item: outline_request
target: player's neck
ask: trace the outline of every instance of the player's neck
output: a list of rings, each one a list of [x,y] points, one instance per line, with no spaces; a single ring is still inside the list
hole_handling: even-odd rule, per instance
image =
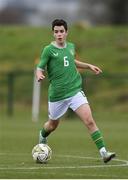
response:
[[[61,48],[64,48],[65,46],[65,42],[59,43],[56,42],[57,46]]]
[[[66,46],[66,42],[65,41],[62,43],[58,43],[55,41],[53,41],[52,44],[58,48],[65,48]]]

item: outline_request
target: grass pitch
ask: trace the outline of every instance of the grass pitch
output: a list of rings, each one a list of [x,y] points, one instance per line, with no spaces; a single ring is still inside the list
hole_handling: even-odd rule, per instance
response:
[[[31,179],[38,178],[45,179],[59,178],[80,179],[84,178],[91,179],[95,178],[100,179],[106,179],[110,178],[115,179],[128,178],[128,158],[127,147],[128,129],[127,124],[128,114],[115,112],[110,113],[106,112],[100,112],[94,115],[98,125],[102,132],[107,146],[111,150],[117,152],[117,157],[108,164],[104,164],[100,158],[97,150],[94,144],[91,139],[87,130],[80,121],[76,118],[69,119],[63,118],[58,128],[49,138],[49,145],[52,149],[53,153],[52,158],[47,164],[36,164],[33,160],[31,155],[31,151],[34,145],[38,143],[38,133],[40,128],[42,124],[45,120],[42,114],[39,122],[35,123],[31,121],[30,111],[28,112],[24,111],[24,112],[15,113],[14,117],[10,118],[4,115],[0,116],[0,178],[14,178],[18,179],[19,178]]]

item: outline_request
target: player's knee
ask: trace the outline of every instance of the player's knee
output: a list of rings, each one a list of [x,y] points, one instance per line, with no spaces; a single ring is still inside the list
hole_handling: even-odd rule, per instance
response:
[[[88,118],[86,121],[86,124],[88,128],[89,129],[93,129],[93,128],[95,125],[95,123],[93,119],[89,117]]]
[[[92,129],[94,126],[94,122],[90,121],[87,123],[87,127],[90,129]]]

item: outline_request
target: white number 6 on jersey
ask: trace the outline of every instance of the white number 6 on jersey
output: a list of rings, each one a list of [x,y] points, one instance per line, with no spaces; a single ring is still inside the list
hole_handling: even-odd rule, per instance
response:
[[[64,66],[69,66],[69,62],[67,58],[69,57],[65,56],[64,57]]]

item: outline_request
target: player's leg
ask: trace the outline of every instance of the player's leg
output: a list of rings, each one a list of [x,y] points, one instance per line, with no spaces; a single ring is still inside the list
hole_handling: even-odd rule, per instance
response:
[[[40,130],[39,137],[39,143],[47,144],[47,136],[49,136],[49,134],[57,128],[59,124],[59,120],[60,119],[56,120],[49,119],[44,125],[42,129]]]
[[[103,159],[105,163],[109,161],[113,158],[115,157],[115,153],[111,153],[107,151],[105,145],[103,137],[94,120],[92,116],[91,110],[89,105],[87,104],[83,104],[75,110],[76,113],[80,118],[86,126],[88,129],[90,133],[92,138],[96,145],[99,150],[100,154]]]
[[[48,109],[49,107],[49,119],[44,125],[42,130],[40,131],[39,136],[39,143],[43,143],[46,144],[47,142],[47,138],[51,132],[55,130],[56,129],[58,125],[60,120],[58,119],[63,115],[64,115],[68,108],[68,106],[66,102],[66,100],[62,100],[62,101],[53,102],[49,102],[48,106],[49,105]]]
[[[80,118],[84,123],[88,129],[91,134],[96,131],[98,131],[98,128],[92,116],[91,110],[89,105],[87,104],[83,104],[75,110],[75,112]]]
[[[84,123],[88,129],[90,133],[92,138],[96,145],[99,150],[100,153],[103,158],[104,162],[108,162],[110,160],[115,156],[115,153],[110,153],[106,151],[104,140],[101,133],[96,124],[92,116],[92,114],[89,104],[88,106],[88,101],[84,93],[84,92],[80,91],[82,92],[77,93],[71,100],[70,103],[70,107],[73,111],[77,112],[76,113]]]

